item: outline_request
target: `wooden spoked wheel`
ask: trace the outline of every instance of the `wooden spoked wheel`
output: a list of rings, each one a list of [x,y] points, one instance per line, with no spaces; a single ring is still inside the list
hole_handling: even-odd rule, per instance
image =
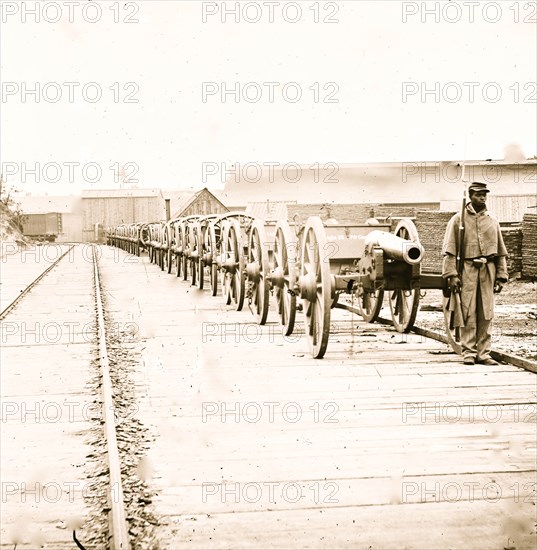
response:
[[[150,236],[148,226],[144,224],[140,227],[139,233],[138,250],[140,255],[142,249],[147,251],[149,256],[150,250],[149,246]]]
[[[151,264],[155,263],[156,253],[153,243],[153,237],[151,234],[151,240],[149,246],[149,258]]]
[[[158,250],[157,257],[157,264],[161,270],[164,270],[164,258],[165,252],[164,247],[165,231],[165,227],[159,225],[157,232],[157,242],[158,240],[157,249]]]
[[[311,217],[306,224],[304,231],[301,252],[301,260],[299,281],[300,295],[302,299],[305,324],[305,332],[313,358],[323,358],[327,347],[330,328],[330,310],[332,302],[331,289],[331,280],[329,260],[325,256],[324,252],[326,248],[326,234],[321,220],[317,217]]]
[[[451,326],[451,313],[448,309],[449,305],[449,297],[443,296],[443,311],[446,334],[448,341],[452,348],[459,356],[462,352],[460,328]]]
[[[219,247],[217,237],[217,229],[214,223],[210,223],[206,234],[207,242],[207,254],[209,254],[211,258],[210,271],[210,279],[211,295],[216,296],[218,292],[219,284],[218,285],[219,277],[219,269],[217,259],[219,252]]]
[[[377,319],[383,304],[384,291],[380,289],[373,291],[365,289],[360,286],[357,292],[359,313],[366,322],[373,323]]]
[[[297,239],[293,234],[287,221],[283,220],[278,223],[276,227],[273,257],[274,264],[271,276],[281,324],[283,328],[285,337],[293,333],[296,314],[296,298],[295,289],[297,278],[296,270],[297,250]]]
[[[154,263],[154,246],[153,248],[154,234],[153,236],[154,231],[152,225],[147,228],[148,237],[147,244],[148,254],[149,260],[151,264]]]
[[[231,298],[226,288],[226,263],[228,260],[228,252],[226,251],[228,227],[229,222],[225,221],[225,222],[220,223],[220,238],[218,242],[218,253],[217,255],[218,259],[219,285],[220,289],[225,305],[229,305],[231,302]]]
[[[181,277],[182,273],[183,263],[183,256],[182,258],[183,250],[183,234],[182,223],[178,222],[174,224],[175,242],[175,248],[176,270],[176,277]]]
[[[198,283],[199,273],[200,243],[200,236],[198,231],[199,223],[194,221],[189,223],[188,228],[190,245],[189,264],[191,285],[195,287]]]
[[[419,307],[420,292],[420,288],[389,291],[389,303],[393,325],[398,332],[405,333],[409,332],[413,327]],[[399,237],[408,240],[419,243],[419,238],[417,230],[413,222],[409,219],[401,219],[394,230],[394,234]]]
[[[183,280],[186,281],[189,279],[190,273],[189,269],[190,261],[190,255],[191,237],[189,229],[189,226],[187,222],[183,222],[181,225],[182,243],[182,272]]]
[[[158,228],[153,223],[150,228],[151,242],[151,263],[158,264],[159,259],[158,238]]]
[[[206,239],[208,229],[207,224],[203,224],[197,221],[196,226],[196,232],[198,233],[199,245],[198,272],[198,289],[203,290],[205,286],[205,280],[207,273],[207,269],[206,269],[208,265],[207,260],[209,257],[207,253],[207,237]]]
[[[266,231],[261,221],[257,220],[252,225],[249,233],[248,252],[246,270],[248,285],[248,292],[249,304],[256,321],[260,325],[264,325],[267,319],[269,307],[269,301],[270,283],[268,277],[270,270],[268,256]]]
[[[173,238],[173,233],[172,229],[169,224],[166,228],[166,243],[165,252],[166,256],[165,261],[167,273],[171,274],[173,266],[173,262],[174,256],[173,249],[174,245]]]
[[[167,224],[163,231],[163,259],[162,266],[163,270],[167,271],[167,273],[171,273],[172,255],[171,242],[169,226]]]
[[[241,311],[244,303],[245,289],[245,282],[243,274],[244,266],[244,258],[242,252],[242,244],[240,241],[240,226],[236,220],[228,220],[223,228],[222,243],[221,247],[222,253],[222,264],[221,279],[224,301],[227,305],[234,304],[237,311]]]

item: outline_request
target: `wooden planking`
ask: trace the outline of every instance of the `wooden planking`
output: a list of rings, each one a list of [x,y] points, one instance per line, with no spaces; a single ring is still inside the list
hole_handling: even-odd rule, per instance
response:
[[[41,246],[31,246],[24,249],[20,249],[15,253],[2,256],[0,266],[0,279],[1,283],[0,304],[0,312],[6,307],[33,281],[48,267],[61,257],[62,254],[67,251],[69,247],[65,245],[50,244]],[[71,257],[71,253],[61,261],[68,261]],[[40,284],[45,282],[45,278]]]
[[[170,542],[168,547],[176,549],[191,548],[279,549],[301,547],[320,549],[347,548],[369,550],[381,550],[396,548],[411,550],[428,550],[469,549],[492,550],[512,546],[518,549],[534,548],[534,540],[527,527],[534,517],[528,511],[513,507],[512,514],[506,516],[504,507],[485,502],[477,501],[470,504],[466,502],[358,507],[347,509],[325,509],[235,514],[170,516],[162,528],[163,534]],[[307,545],[301,546],[303,540],[309,541]]]
[[[221,300],[199,291],[142,260],[130,264],[112,261],[108,250],[101,264],[113,320],[137,322],[143,349],[135,376],[140,417],[157,438],[148,455],[153,471],[153,484],[160,494],[155,503],[161,517],[164,546],[170,548],[240,548],[369,547],[439,548],[445,539],[448,547],[497,547],[506,541],[497,519],[511,514],[512,502],[507,498],[493,504],[496,511],[483,517],[482,501],[396,505],[385,502],[404,479],[422,479],[434,486],[438,479],[460,484],[462,479],[483,484],[496,477],[506,483],[527,483],[535,477],[535,456],[532,418],[536,387],[533,375],[506,365],[465,367],[454,354],[445,355],[446,346],[420,337],[402,337],[380,326],[361,323],[336,317],[339,327],[322,362],[309,358],[303,337],[294,342],[271,341],[270,327],[255,328],[261,336],[255,342],[243,337],[222,342],[218,335],[204,339],[202,322],[240,329],[252,321],[248,311],[236,312],[222,306]],[[202,502],[202,483],[310,483],[314,481],[341,484],[343,505],[304,510],[300,503],[285,502],[285,511],[269,511],[267,506],[255,513],[243,497],[224,514],[221,501]],[[217,418],[205,423],[201,417],[203,402],[239,404],[269,400],[298,403],[305,412],[314,402],[338,404],[338,425],[312,421],[311,412],[295,424],[279,418],[273,422],[222,422]],[[418,401],[443,405],[452,401],[482,416],[475,421],[450,422],[443,418],[403,422],[404,405]],[[494,423],[482,418],[484,409],[498,405],[502,418]],[[444,540],[438,530],[438,525],[449,523],[450,533]],[[527,503],[517,515],[525,519],[532,513]],[[139,291],[135,294],[120,283],[128,279]],[[370,525],[372,509],[380,528]],[[359,535],[348,517],[362,525]],[[517,419],[507,417],[516,412],[521,407]],[[532,531],[528,521],[523,529]]]
[[[3,483],[3,497],[1,532],[2,546],[12,548],[15,538],[19,538],[18,548],[54,548],[73,547],[72,531],[66,527],[73,517],[84,517],[86,509],[83,492],[88,488],[84,467],[89,448],[84,441],[90,426],[88,415],[81,414],[85,406],[92,406],[93,398],[85,384],[90,376],[89,367],[94,356],[92,343],[72,333],[73,344],[53,345],[39,327],[37,335],[27,333],[36,329],[36,323],[54,323],[62,326],[63,322],[89,324],[94,319],[93,288],[91,265],[84,259],[78,246],[73,255],[68,257],[29,293],[2,323],[2,351],[1,388],[3,409],[1,430],[2,448],[1,462]],[[26,274],[19,270],[21,282]],[[60,340],[65,342],[65,334],[60,334]],[[55,289],[55,296],[51,296],[50,289]]]

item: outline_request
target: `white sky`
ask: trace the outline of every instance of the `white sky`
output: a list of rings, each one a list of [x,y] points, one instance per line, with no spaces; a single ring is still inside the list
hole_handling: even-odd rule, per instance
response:
[[[282,10],[289,2],[274,3],[274,23],[269,23],[269,7],[254,1],[246,15],[252,19],[256,3],[262,10],[259,23],[235,22],[232,14],[222,23],[220,13],[202,20],[203,1],[147,0],[127,3],[97,2],[103,11],[98,22],[85,22],[80,5],[72,7],[75,21],[70,24],[67,4],[56,1],[64,16],[58,23],[48,22],[57,15],[53,5],[36,24],[34,15],[24,13],[22,2],[2,2],[1,48],[1,163],[9,183],[34,194],[75,194],[86,188],[116,188],[112,164],[135,163],[139,168],[137,186],[171,188],[202,186],[202,163],[290,162],[305,163],[448,160],[464,158],[467,134],[467,159],[503,158],[503,147],[510,142],[519,143],[528,158],[536,153],[537,8],[534,2],[475,2],[474,22],[470,21],[469,2],[459,2],[461,17],[456,23],[457,7],[445,8],[446,2],[426,2],[429,9],[439,6],[439,24],[432,13],[422,22],[424,2],[376,1],[316,2],[322,19],[335,10],[339,23],[314,23],[314,2],[300,2],[303,17],[295,24],[284,21]],[[219,94],[202,101],[202,83],[259,83],[264,91],[260,102],[235,101],[230,94],[224,104]],[[31,88],[57,82],[64,93],[56,104],[21,94],[23,81]],[[283,100],[280,85],[271,104],[264,82],[299,83],[304,97],[296,104]],[[311,86],[318,81],[321,89],[328,82],[337,84],[336,103],[315,102]],[[122,99],[133,87],[123,91],[125,83],[136,83],[138,103],[116,103],[110,87],[117,81]],[[92,104],[82,98],[81,87],[93,81],[102,89],[102,100]],[[82,164],[96,162],[103,172],[99,180],[92,184],[93,170],[82,173]],[[439,103],[431,93],[423,101],[419,94],[424,84],[433,90],[436,82],[440,89]],[[64,82],[78,82],[72,104]],[[209,188],[222,187],[220,172],[208,180]],[[403,101],[403,82],[418,92]],[[57,163],[62,169],[58,183],[54,164],[43,174],[45,163]],[[482,98],[486,84],[491,100],[501,90],[501,100],[494,102]],[[463,92],[459,101],[447,102],[442,90],[452,99],[458,88]],[[473,102],[465,82],[477,82]],[[29,172],[38,162],[41,167],[40,181]],[[135,9],[138,23],[121,22]],[[232,9],[235,2],[217,2],[217,7]],[[120,23],[114,23],[114,9],[119,11]],[[294,17],[294,8],[287,6],[287,17]],[[81,163],[73,166],[71,179],[67,163]],[[4,95],[14,87],[20,90],[13,95]],[[49,87],[49,97],[54,97],[55,87]],[[403,9],[409,14],[403,23]]]

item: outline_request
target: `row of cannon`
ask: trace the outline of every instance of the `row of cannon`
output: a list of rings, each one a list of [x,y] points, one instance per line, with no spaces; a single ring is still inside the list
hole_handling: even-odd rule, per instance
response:
[[[356,311],[366,322],[374,322],[379,316],[386,291],[393,325],[398,332],[410,332],[415,321],[422,289],[446,289],[440,274],[421,274],[421,263],[424,252],[415,226],[411,219],[401,218],[392,230],[392,224],[370,219],[363,223],[341,224],[332,219],[324,222],[315,216],[302,223],[295,221],[264,222],[243,212],[230,212],[222,215],[192,216],[161,222],[119,225],[107,231],[107,243],[138,256],[146,250],[151,262],[202,289],[208,287],[213,296],[221,295],[225,303],[240,311],[246,303],[261,326],[267,322],[270,297],[274,300],[283,333],[288,336],[294,332],[297,311],[302,311],[306,336],[313,358],[322,358],[326,352],[330,330],[330,314],[333,306]],[[459,351],[456,336],[447,325],[449,339],[455,350]],[[353,300],[340,300],[341,295],[346,295]]]

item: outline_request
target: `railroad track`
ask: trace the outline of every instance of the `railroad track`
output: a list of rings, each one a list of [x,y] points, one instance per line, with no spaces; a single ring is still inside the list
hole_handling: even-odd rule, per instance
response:
[[[4,319],[11,310],[33,289],[46,275],[60,263],[63,258],[69,254],[74,247],[75,246],[70,246],[66,252],[64,253],[56,260],[27,286],[11,303],[0,312],[0,321]]]
[[[109,361],[106,343],[106,334],[98,261],[93,247],[92,260],[93,258],[95,292],[97,311],[97,328],[99,352],[99,359],[102,382],[102,390],[104,418],[104,430],[106,439],[109,474],[108,500],[110,505],[110,546],[112,550],[130,550],[130,545],[126,517],[121,474],[121,464],[118,446],[116,429],[115,410]]]
[[[91,259],[91,275],[87,268],[88,258],[81,260],[81,270],[86,270],[86,275],[91,276],[94,298],[93,307],[88,303],[88,310],[91,316],[88,323],[96,323],[96,339],[91,342],[92,354],[98,356],[100,383],[95,384],[103,394],[92,398],[98,402],[102,400],[102,416],[98,423],[105,439],[108,480],[106,494],[108,512],[108,547],[112,550],[129,550],[131,546],[128,523],[126,518],[125,501],[121,472],[121,462],[116,429],[116,417],[117,407],[114,401],[113,385],[110,373],[110,364],[107,348],[107,335],[96,246],[92,246]],[[40,299],[39,294],[46,294],[46,290],[38,285],[48,276],[52,275],[57,267],[62,268],[60,263],[69,253],[73,259],[76,255],[76,246],[70,246],[64,253],[33,280],[0,314],[0,318],[3,322],[3,344],[8,344],[3,353],[7,365],[10,358],[9,349],[24,347],[13,343],[9,338],[14,332],[13,326],[28,326],[31,315],[25,311],[34,312],[38,319],[44,315],[39,312],[39,307],[26,302],[32,290],[37,290],[36,300]],[[43,336],[45,330],[38,327],[36,344],[44,351],[38,364],[41,369],[48,369],[47,357],[61,363],[61,353],[56,346],[49,351],[49,344]],[[80,549],[86,548],[80,529],[83,522],[75,521],[72,526],[72,539]],[[50,441],[52,448],[64,449],[72,445],[70,439],[62,434],[55,434],[56,438]],[[22,395],[23,403],[28,402],[27,389],[14,384],[8,389],[10,398],[14,395]],[[50,311],[45,317],[69,322],[69,318],[59,305],[59,311]],[[21,470],[18,475],[11,474],[10,479],[25,479],[27,472]],[[12,321],[11,314],[18,310],[24,321]],[[14,547],[26,547],[18,534],[15,538]],[[62,486],[56,479],[48,485]],[[74,484],[68,475],[66,480],[75,487],[79,481]],[[26,311],[15,309],[17,305],[26,307]],[[70,334],[70,343],[81,343],[72,340],[74,334]],[[18,419],[3,418],[3,423]],[[45,395],[51,390],[55,394],[57,390],[46,388]],[[84,386],[88,380],[82,380],[79,386]],[[37,467],[37,463],[30,463],[31,468]],[[65,268],[73,270],[70,262]],[[45,425],[41,431],[45,431],[50,427]],[[82,272],[80,279],[87,280]],[[18,431],[17,426],[13,426],[14,433]],[[78,311],[79,304],[72,309]],[[50,406],[59,402],[48,402]],[[70,413],[69,422],[74,421]],[[22,422],[26,422],[26,416],[22,417]],[[3,403],[8,398],[4,394]],[[58,284],[48,280],[51,285]],[[2,415],[6,414],[2,406]],[[2,437],[9,437],[5,432]],[[22,342],[27,343],[26,336]],[[72,288],[65,288],[72,292]],[[60,324],[52,320],[55,325]],[[35,326],[40,327],[39,322]]]

